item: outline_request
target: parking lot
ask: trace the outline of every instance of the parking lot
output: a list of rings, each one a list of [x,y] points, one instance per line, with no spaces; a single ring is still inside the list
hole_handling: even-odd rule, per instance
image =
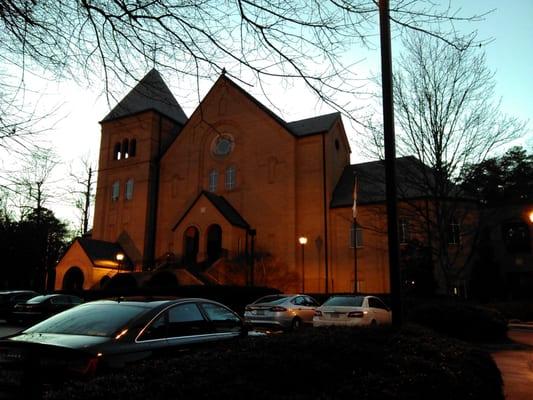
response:
[[[0,320],[0,338],[7,336],[22,330],[24,329],[24,327],[11,325],[7,324],[4,320]]]

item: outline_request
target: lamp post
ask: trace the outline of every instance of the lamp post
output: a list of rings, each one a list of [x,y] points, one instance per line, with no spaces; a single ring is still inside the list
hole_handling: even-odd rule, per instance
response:
[[[301,257],[302,281],[302,293],[305,293],[305,271],[304,254],[304,250],[305,246],[307,243],[307,237],[303,236],[300,236],[298,240],[301,246]]]
[[[125,257],[123,253],[119,252],[120,253],[117,253],[115,258],[116,258],[118,265],[118,273],[120,273],[122,265],[122,263]]]

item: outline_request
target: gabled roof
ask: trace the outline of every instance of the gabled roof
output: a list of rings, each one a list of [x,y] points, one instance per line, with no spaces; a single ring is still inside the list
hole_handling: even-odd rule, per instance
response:
[[[386,197],[385,174],[385,165],[383,160],[375,161],[346,166],[334,190],[332,200],[330,204],[330,208],[345,207],[351,207],[353,203],[353,189],[355,176],[358,176],[358,193],[357,200],[358,204],[368,204],[385,202]],[[431,197],[430,189],[432,186],[433,174],[431,169],[413,156],[397,158],[396,163],[397,195],[400,200],[423,198]],[[452,186],[453,197],[468,200],[473,200],[459,193],[457,186]]]
[[[246,221],[232,205],[223,197],[207,191],[201,191],[191,205],[183,214],[177,222],[173,227],[172,230],[176,229],[189,212],[195,205],[200,198],[200,197],[205,196],[213,205],[224,217],[231,225],[246,229],[250,229],[250,225]]]
[[[83,249],[94,264],[99,261],[104,260],[116,262],[116,256],[119,252],[125,254],[125,253],[121,246],[117,243],[98,240],[86,238],[82,237],[77,239]]]
[[[187,122],[187,117],[158,72],[154,68],[107,114],[101,122],[106,122],[150,110],[155,111],[183,125]]]
[[[340,113],[338,112],[310,118],[294,121],[288,123],[276,114],[232,80],[223,74],[219,79],[223,79],[243,94],[276,121],[292,134],[297,137],[302,137],[327,132],[340,117]]]

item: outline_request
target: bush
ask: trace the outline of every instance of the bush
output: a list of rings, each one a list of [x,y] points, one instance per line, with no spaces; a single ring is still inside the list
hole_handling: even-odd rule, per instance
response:
[[[410,309],[408,317],[409,321],[428,327],[448,336],[472,342],[507,342],[507,321],[503,315],[496,310],[484,307],[471,305],[463,303],[432,303],[414,307]]]
[[[390,329],[353,329],[347,328],[309,329],[297,334],[250,338],[223,344],[177,358],[146,361],[122,372],[100,377],[88,382],[74,382],[48,391],[44,397],[49,400],[69,399],[74,400],[88,399],[95,400],[112,398],[116,400],[175,399],[245,399],[249,400],[332,399],[385,400],[389,399],[432,400],[472,399],[503,400],[502,383],[499,371],[488,354],[473,350],[464,344],[441,336],[424,328],[411,326],[397,332]]]

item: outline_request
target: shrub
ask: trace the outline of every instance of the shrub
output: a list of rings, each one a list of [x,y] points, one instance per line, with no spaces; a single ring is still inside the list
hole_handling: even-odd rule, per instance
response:
[[[49,390],[45,397],[49,400],[68,399],[74,400],[89,399],[139,400],[152,399],[243,399],[271,400],[308,399],[339,399],[380,400],[384,399],[437,400],[468,399],[503,400],[502,383],[499,371],[488,354],[473,350],[464,344],[441,336],[430,330],[411,326],[397,332],[390,329],[353,329],[347,328],[309,329],[297,334],[242,339],[236,342],[222,344],[177,358],[146,361],[121,372],[97,378],[89,382],[75,382]]]
[[[471,305],[463,303],[430,303],[411,308],[408,318],[410,321],[428,327],[448,336],[472,342],[503,342],[507,341],[507,321],[503,315],[496,310],[484,307]]]

